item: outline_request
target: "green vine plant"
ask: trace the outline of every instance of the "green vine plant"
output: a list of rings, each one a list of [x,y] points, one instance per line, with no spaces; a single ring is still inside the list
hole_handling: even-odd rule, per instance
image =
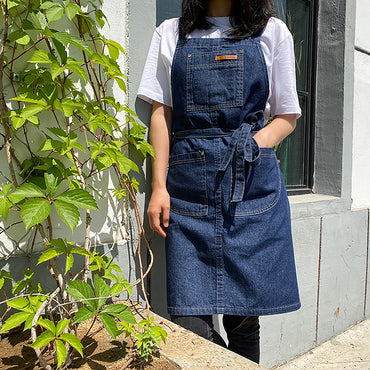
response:
[[[23,223],[25,230],[34,230],[31,255],[37,234],[42,239],[45,249],[38,259],[38,265],[47,263],[51,276],[55,279],[56,287],[54,291],[47,291],[34,278],[34,271],[29,268],[24,271],[24,279],[13,283],[12,296],[7,296],[4,283],[14,280],[9,272],[1,270],[0,285],[4,298],[0,304],[4,309],[0,334],[23,324],[25,330],[30,329],[32,344],[40,365],[46,369],[67,368],[77,354],[83,357],[83,345],[89,331],[81,338],[79,324],[87,320],[100,321],[113,338],[122,333],[132,335],[142,356],[148,361],[152,346],[166,340],[166,333],[149,318],[137,323],[133,313],[125,303],[108,304],[125,292],[129,297],[134,286],[140,284],[148,309],[149,305],[143,282],[153,263],[151,250],[145,235],[135,195],[139,185],[131,173],[139,171],[138,165],[127,157],[128,149],[135,151],[142,157],[153,156],[153,149],[145,139],[145,129],[140,125],[134,112],[109,94],[114,83],[126,94],[125,76],[117,61],[124,50],[120,44],[103,36],[100,31],[107,21],[99,2],[74,0],[55,1],[45,0],[0,0],[2,15],[1,24],[3,29],[0,54],[0,111],[2,124],[0,134],[4,142],[0,149],[1,160],[8,164],[8,170],[2,169],[3,183],[0,187],[0,214],[3,226],[0,231],[5,234],[15,226]],[[115,246],[120,230],[118,229],[112,248],[103,255],[91,248],[91,214],[100,212],[95,198],[110,191],[115,199],[123,224],[126,212],[125,200],[130,198],[138,231],[137,255],[141,277],[130,283],[123,277],[121,269],[107,255]],[[84,224],[84,243],[80,245],[70,240],[53,237],[53,226],[61,220],[73,233],[80,222]],[[99,180],[108,172],[116,174],[115,189],[111,190],[99,188]],[[142,240],[148,249],[150,257],[148,268],[144,269],[140,254]],[[11,213],[12,223],[7,221]],[[84,262],[78,267],[79,260]]]

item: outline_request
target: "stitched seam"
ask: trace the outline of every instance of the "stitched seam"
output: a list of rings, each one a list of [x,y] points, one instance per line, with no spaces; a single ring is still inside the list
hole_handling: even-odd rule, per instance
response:
[[[277,307],[269,308],[242,308],[230,306],[221,306],[213,307],[215,306],[199,307],[177,306],[178,307],[172,306],[168,306],[168,309],[175,310],[189,310],[193,311],[206,310],[217,308],[215,309],[228,309],[242,311],[251,311],[249,312],[257,311],[261,311],[265,312],[267,311],[274,312],[278,310],[294,307],[300,307],[301,303],[299,301],[298,303],[287,305]]]

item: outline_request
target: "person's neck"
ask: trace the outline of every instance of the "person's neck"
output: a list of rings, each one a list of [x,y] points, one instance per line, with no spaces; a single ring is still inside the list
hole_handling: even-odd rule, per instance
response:
[[[232,12],[233,0],[209,0],[207,12],[207,16],[214,17],[225,17],[230,16]]]

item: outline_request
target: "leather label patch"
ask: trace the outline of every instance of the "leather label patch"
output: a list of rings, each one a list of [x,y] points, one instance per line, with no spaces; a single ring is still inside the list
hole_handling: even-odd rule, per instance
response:
[[[216,61],[227,60],[234,60],[238,59],[238,56],[236,55],[218,55],[220,56],[216,56],[215,59]]]

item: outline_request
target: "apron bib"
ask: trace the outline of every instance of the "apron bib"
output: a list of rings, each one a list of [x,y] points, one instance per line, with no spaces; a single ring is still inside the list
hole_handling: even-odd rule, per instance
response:
[[[171,78],[173,106],[172,139],[167,180],[167,188],[171,198],[170,224],[167,230],[166,244],[168,313],[174,315],[203,315],[208,314],[251,315],[269,315],[297,310],[300,306],[296,275],[292,240],[289,204],[283,180],[273,148],[260,148],[252,136],[264,126],[264,110],[268,95],[268,76],[259,36],[243,40],[235,40],[227,38],[179,38],[173,60]]]

